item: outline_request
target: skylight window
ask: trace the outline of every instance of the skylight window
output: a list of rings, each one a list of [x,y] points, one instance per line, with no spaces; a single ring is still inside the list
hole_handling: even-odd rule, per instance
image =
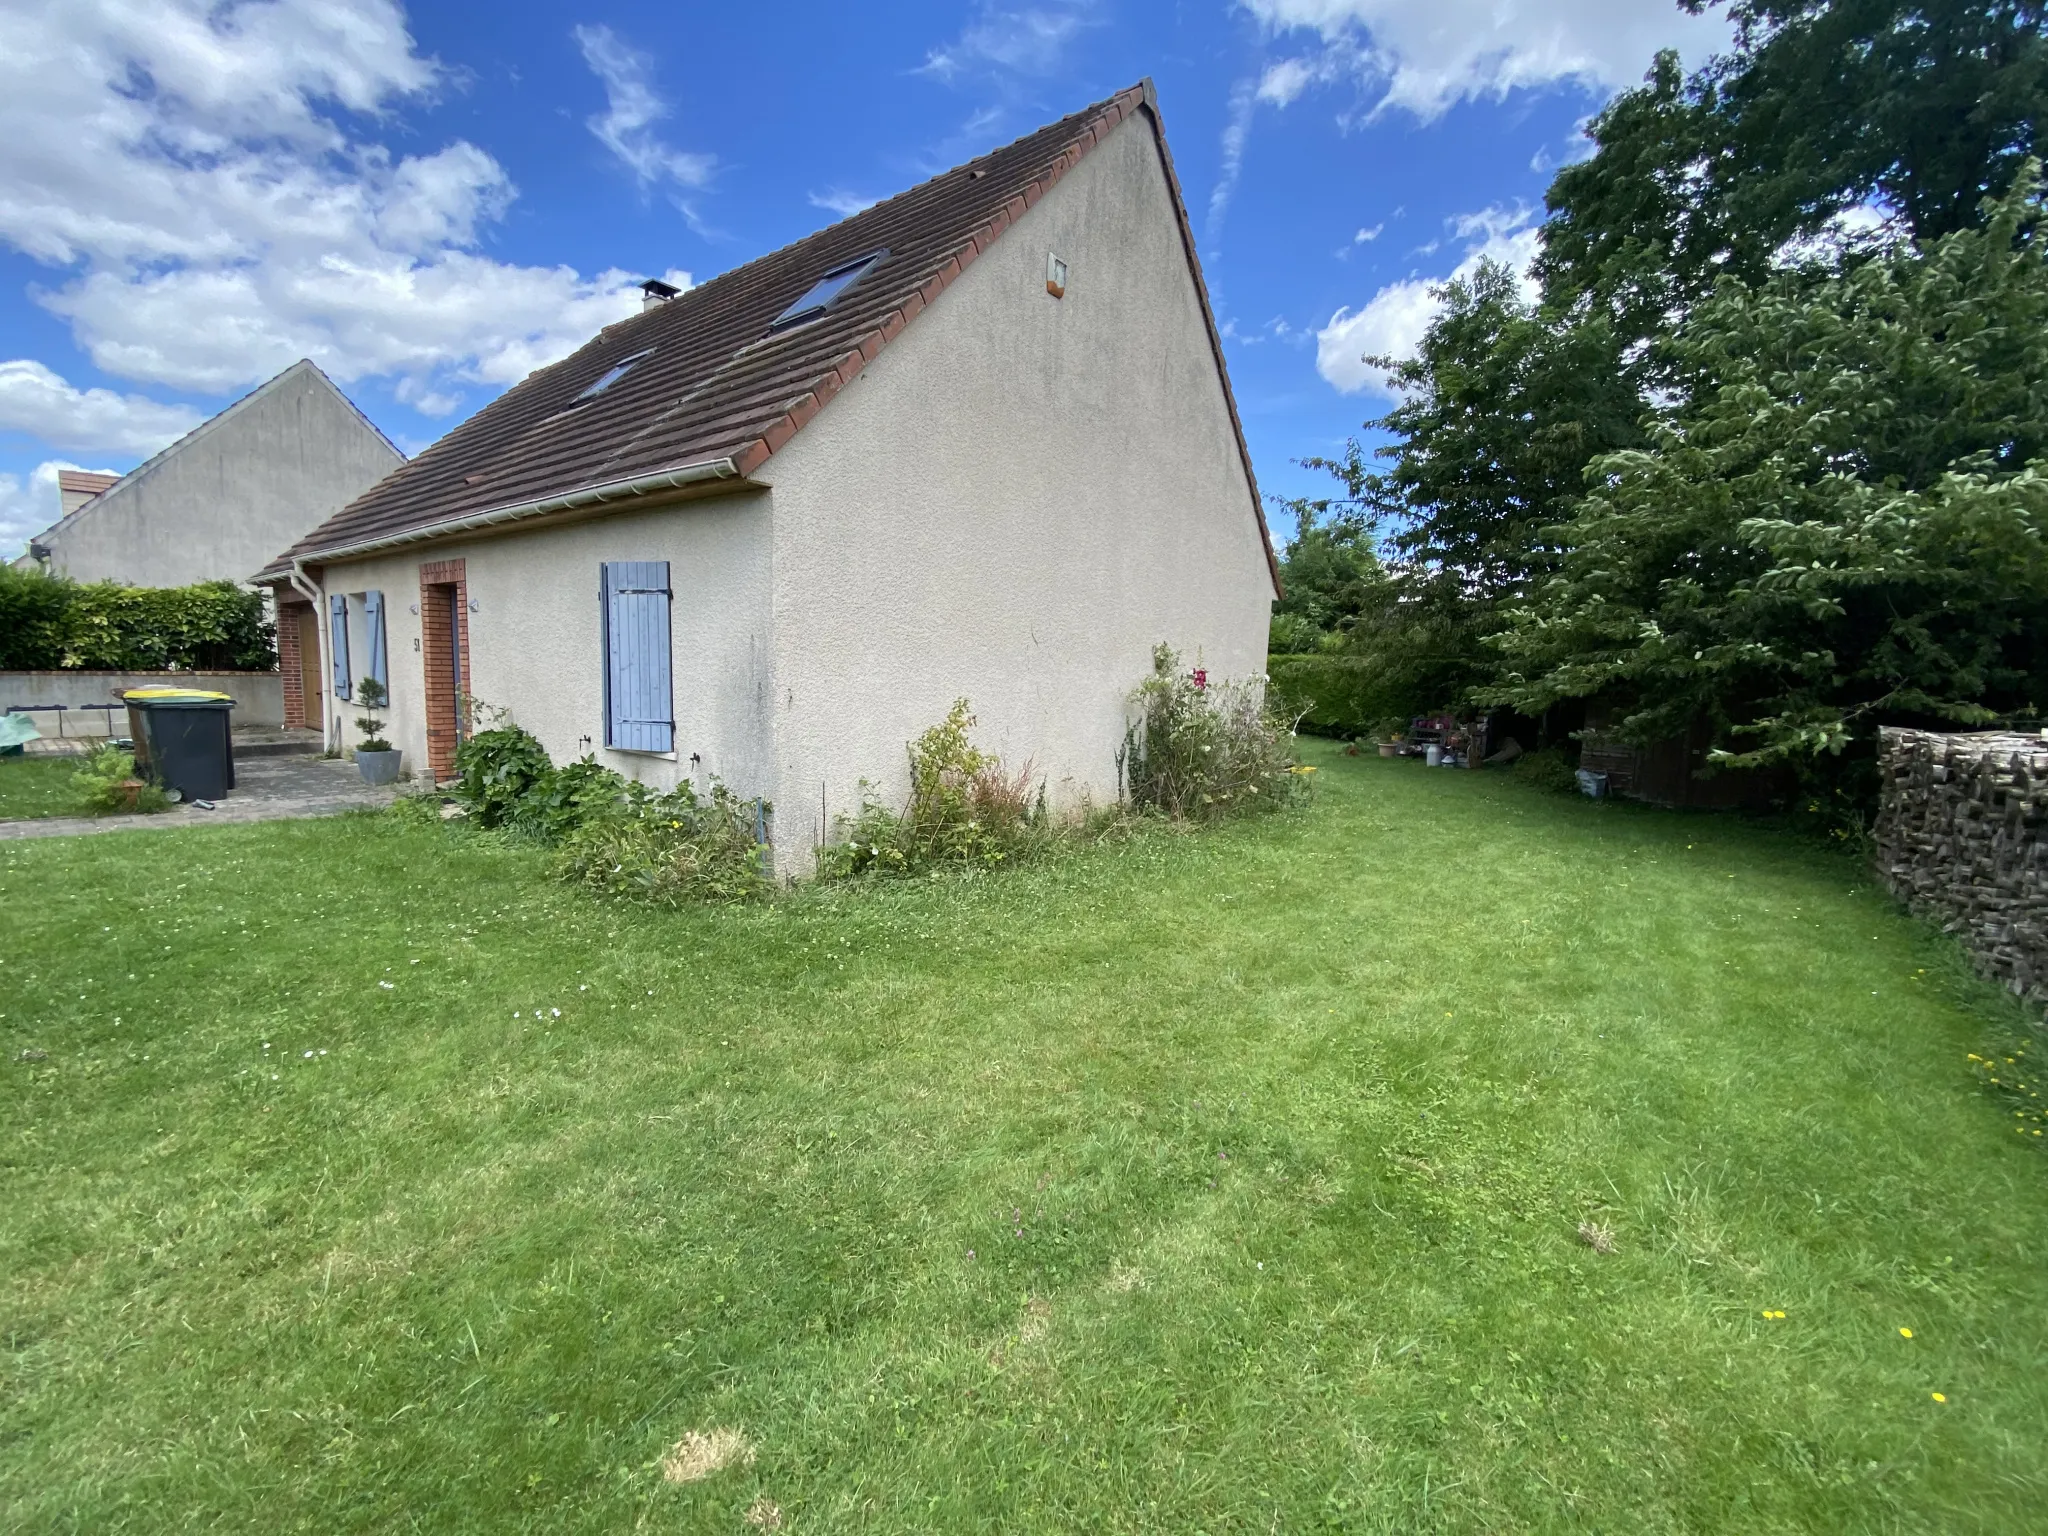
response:
[[[782,329],[802,323],[823,314],[841,295],[882,261],[888,254],[886,250],[878,250],[831,270],[777,317],[771,329]]]
[[[578,394],[574,399],[577,404],[594,398],[608,390],[635,367],[640,362],[650,355],[654,349],[650,348],[629,356],[607,370]]]

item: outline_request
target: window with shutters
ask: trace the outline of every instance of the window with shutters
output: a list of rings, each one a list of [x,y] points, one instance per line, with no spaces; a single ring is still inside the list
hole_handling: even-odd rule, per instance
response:
[[[331,594],[329,599],[330,613],[329,647],[331,655],[333,695],[337,700],[347,701],[352,700],[352,676],[348,603],[343,595]]]
[[[605,562],[601,567],[601,607],[605,663],[604,688],[605,744],[616,750],[666,753],[675,750],[672,698],[669,562],[663,561]]]

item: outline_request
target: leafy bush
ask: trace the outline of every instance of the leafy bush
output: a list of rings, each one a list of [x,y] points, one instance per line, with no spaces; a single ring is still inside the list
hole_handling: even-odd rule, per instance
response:
[[[1262,688],[1251,682],[1210,682],[1204,673],[1182,671],[1179,655],[1163,643],[1154,650],[1153,674],[1132,696],[1142,715],[1128,730],[1118,766],[1133,805],[1178,819],[1207,820],[1274,809],[1293,803],[1304,793],[1310,768],[1295,761],[1288,749],[1289,726],[1267,709]]]
[[[455,760],[457,782],[452,796],[476,824],[492,830],[510,823],[525,797],[552,771],[552,763],[540,742],[521,727],[507,723],[476,733],[458,747]]]
[[[556,875],[591,891],[670,904],[705,900],[744,901],[775,889],[765,847],[766,803],[742,798],[715,780],[706,799],[687,784],[665,793],[627,779],[590,756],[557,768],[537,739],[496,711],[497,724],[476,734],[457,751],[454,798],[475,825],[557,846]],[[402,811],[409,820],[439,820],[438,806],[423,796],[420,808]]]
[[[956,700],[943,721],[922,733],[910,747],[911,794],[902,813],[892,812],[863,780],[861,809],[850,822],[842,818],[837,825],[837,840],[825,849],[821,873],[831,878],[873,873],[912,873],[947,864],[995,865],[1018,857],[1047,823],[1042,785],[1033,795],[1033,766],[1028,762],[1013,771],[972,745],[968,734],[975,721],[966,699]]]
[[[591,891],[673,905],[698,901],[739,901],[765,896],[774,890],[764,839],[767,803],[742,798],[715,780],[708,798],[700,798],[687,782],[664,795],[637,783],[625,783],[623,792],[600,810],[598,775],[610,772],[587,762],[597,772],[580,779],[591,814],[565,836],[557,864],[558,875]]]
[[[1516,780],[1543,791],[1562,794],[1576,792],[1578,788],[1574,767],[1564,748],[1553,746],[1519,757],[1508,770]]]
[[[509,822],[513,829],[541,843],[556,844],[591,820],[611,815],[625,803],[631,786],[623,776],[588,756],[576,762],[548,769],[520,798]]]
[[[103,670],[269,670],[277,665],[273,626],[264,622],[261,595],[222,580],[177,588],[137,588],[108,583],[83,584],[37,572],[0,567],[0,670],[94,669]]]
[[[72,781],[81,806],[91,813],[101,814],[133,810],[146,813],[160,811],[168,807],[168,797],[160,786],[142,779],[131,751],[109,745],[98,749],[88,756]],[[127,786],[138,783],[140,787],[131,791]]]

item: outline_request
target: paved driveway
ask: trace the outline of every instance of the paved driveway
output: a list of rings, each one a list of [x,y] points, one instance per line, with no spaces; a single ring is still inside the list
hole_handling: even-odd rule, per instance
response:
[[[157,815],[116,815],[97,818],[56,818],[28,821],[0,822],[0,840],[323,816],[350,809],[388,805],[404,786],[371,787],[364,783],[354,762],[301,756],[247,758],[236,763],[237,789],[208,812],[184,803]]]

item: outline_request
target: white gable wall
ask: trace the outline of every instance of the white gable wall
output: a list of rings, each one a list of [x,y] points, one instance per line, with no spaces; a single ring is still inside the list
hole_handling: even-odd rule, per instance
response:
[[[977,742],[1015,764],[1032,759],[1057,805],[1113,802],[1129,692],[1148,674],[1153,645],[1164,640],[1218,676],[1262,673],[1273,590],[1261,533],[1152,127],[1134,116],[1071,170],[763,468],[773,505],[778,856],[786,869],[806,869],[819,832],[821,790],[826,824],[854,809],[862,776],[898,805],[907,789],[906,743],[965,696],[978,714]],[[1048,252],[1068,262],[1067,295],[1056,300],[1045,289]]]
[[[149,462],[35,540],[51,550],[50,570],[76,579],[161,587],[218,579],[244,583],[287,547],[404,462],[399,454],[310,363],[301,363]]]

